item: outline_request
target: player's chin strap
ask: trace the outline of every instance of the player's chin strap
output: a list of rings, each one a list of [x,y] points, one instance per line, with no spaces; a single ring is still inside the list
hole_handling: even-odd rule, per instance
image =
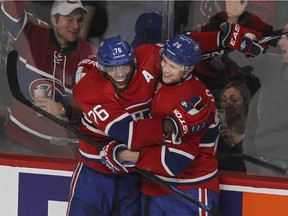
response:
[[[103,146],[98,142],[88,135],[80,131],[77,127],[62,120],[49,113],[37,106],[36,106],[23,95],[20,88],[18,81],[17,70],[17,63],[18,53],[14,50],[9,53],[7,61],[7,73],[9,86],[12,94],[16,99],[35,111],[59,125],[68,130],[74,134],[78,137],[86,141],[97,148],[97,149],[102,150]],[[210,214],[214,216],[223,216],[218,211],[208,206],[186,194],[185,192],[180,190],[174,186],[161,179],[155,175],[145,170],[140,169],[135,167],[131,168],[148,179],[170,191],[188,201],[192,203],[196,206],[204,210]]]
[[[188,66],[184,66],[183,64],[182,69],[182,71],[183,75],[182,74],[181,81],[179,83],[191,78],[192,76],[192,72],[195,66],[194,65]],[[193,68],[191,71],[190,68],[193,67]],[[183,76],[187,76],[184,78],[183,77]]]

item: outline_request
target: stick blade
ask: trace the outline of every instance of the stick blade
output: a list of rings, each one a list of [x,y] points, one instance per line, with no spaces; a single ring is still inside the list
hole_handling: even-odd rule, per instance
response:
[[[16,50],[12,50],[8,55],[7,62],[7,75],[9,87],[12,94],[14,98],[27,105],[30,106],[32,105],[30,101],[26,99],[24,95],[22,93],[19,85],[17,73],[18,69],[17,68],[18,52]]]

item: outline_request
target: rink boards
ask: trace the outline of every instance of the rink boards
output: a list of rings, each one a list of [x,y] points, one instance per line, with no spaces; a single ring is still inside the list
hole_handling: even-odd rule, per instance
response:
[[[67,201],[69,194],[69,186],[73,170],[75,165],[75,161],[61,160],[44,160],[40,158],[36,158],[12,157],[0,155],[0,215],[15,216],[64,216],[66,211]],[[220,200],[220,210],[223,216],[260,216],[281,215],[288,210],[288,183],[287,179],[281,178],[256,177],[251,175],[245,175],[241,173],[226,173],[220,172],[220,187],[221,191]]]

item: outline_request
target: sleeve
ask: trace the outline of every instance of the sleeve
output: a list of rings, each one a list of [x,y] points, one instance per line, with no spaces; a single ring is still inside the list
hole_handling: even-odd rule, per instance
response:
[[[205,84],[200,81],[201,83],[198,88],[199,94],[200,95],[202,99],[201,104],[202,106],[206,106],[207,105],[209,107],[211,115],[211,123],[214,123],[214,117],[216,112],[216,108],[215,99],[213,95],[210,91],[205,85]],[[198,77],[197,80],[199,81]]]
[[[81,110],[77,104],[73,97],[69,97],[69,100],[65,101],[63,101],[63,106],[65,114],[65,117],[67,117],[69,121],[74,122],[78,122],[80,118],[81,120],[82,115],[82,111]]]
[[[202,131],[195,134],[191,133],[184,136],[181,145],[176,145],[166,142],[165,145],[157,145],[149,147],[142,149],[138,159],[135,165],[137,168],[149,171],[154,173],[158,175],[169,176],[177,176],[188,168],[199,155],[202,157],[209,157],[214,158],[217,151],[217,145],[219,134],[219,121],[213,116],[214,118],[208,128]]]
[[[1,6],[1,14],[3,17],[4,26],[10,34],[12,36],[13,40],[17,40],[18,37],[24,26],[27,21],[27,16],[24,10],[24,3],[21,1],[12,2],[8,1],[4,1],[2,5]]]
[[[220,35],[220,31],[213,31],[211,32],[190,32],[188,33],[190,36],[191,37],[197,41],[198,41],[201,43],[202,47],[202,52],[205,53],[216,51],[219,47],[220,43],[219,40]]]
[[[2,6],[2,10],[10,16],[16,20],[20,20],[24,15],[25,14],[25,10],[28,6],[31,3],[28,1],[16,1],[4,0]]]
[[[265,22],[259,17],[256,15],[252,14],[248,12],[244,12],[239,18],[239,22],[238,23],[242,26],[253,29],[256,31],[261,32],[263,36],[268,36],[272,34],[273,34],[273,27]]]
[[[84,114],[82,121],[86,128],[92,132],[97,130],[101,130],[106,134],[122,143],[126,144],[129,149],[140,149],[148,145],[150,145],[164,141],[162,126],[162,118],[145,119],[136,121],[134,121],[133,116],[128,113],[125,108],[117,100],[112,84],[102,76],[97,68],[93,66],[95,62],[89,62],[92,66],[87,70],[83,64],[80,64],[82,75],[80,74],[80,70],[77,71],[77,75],[78,79],[77,83],[73,88],[73,95],[77,103],[80,107]]]
[[[138,160],[135,165],[138,168],[152,172],[159,175],[170,176],[175,176],[183,172],[186,168],[190,166],[192,162],[195,158],[198,153],[199,142],[195,142],[191,141],[190,142],[184,141],[179,145],[175,145],[170,143],[166,143],[165,145],[157,145],[149,147],[142,149],[140,154]]]
[[[26,3],[25,5],[23,1],[5,1],[1,6],[1,14],[3,17],[3,22],[5,27],[10,35],[15,42],[16,40],[16,45],[18,50],[26,50],[24,51],[30,50],[29,46],[30,41],[38,41],[40,37],[44,42],[47,33],[44,29],[49,29],[49,25],[41,20],[35,18],[32,14],[28,13],[24,10],[29,2],[25,1]]]

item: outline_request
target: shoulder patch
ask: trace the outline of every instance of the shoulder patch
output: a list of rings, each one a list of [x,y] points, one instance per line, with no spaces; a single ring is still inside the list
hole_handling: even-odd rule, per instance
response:
[[[79,62],[77,70],[75,74],[74,83],[76,84],[85,76],[88,71],[94,67],[96,67],[97,63],[95,58],[91,57],[91,59],[89,55],[89,58],[86,58],[80,61],[80,64]]]
[[[82,66],[83,67],[88,67],[88,68],[92,67],[96,67],[96,63],[97,64],[95,59],[91,58],[86,58],[82,60],[81,60],[79,64],[78,63],[78,67]]]

